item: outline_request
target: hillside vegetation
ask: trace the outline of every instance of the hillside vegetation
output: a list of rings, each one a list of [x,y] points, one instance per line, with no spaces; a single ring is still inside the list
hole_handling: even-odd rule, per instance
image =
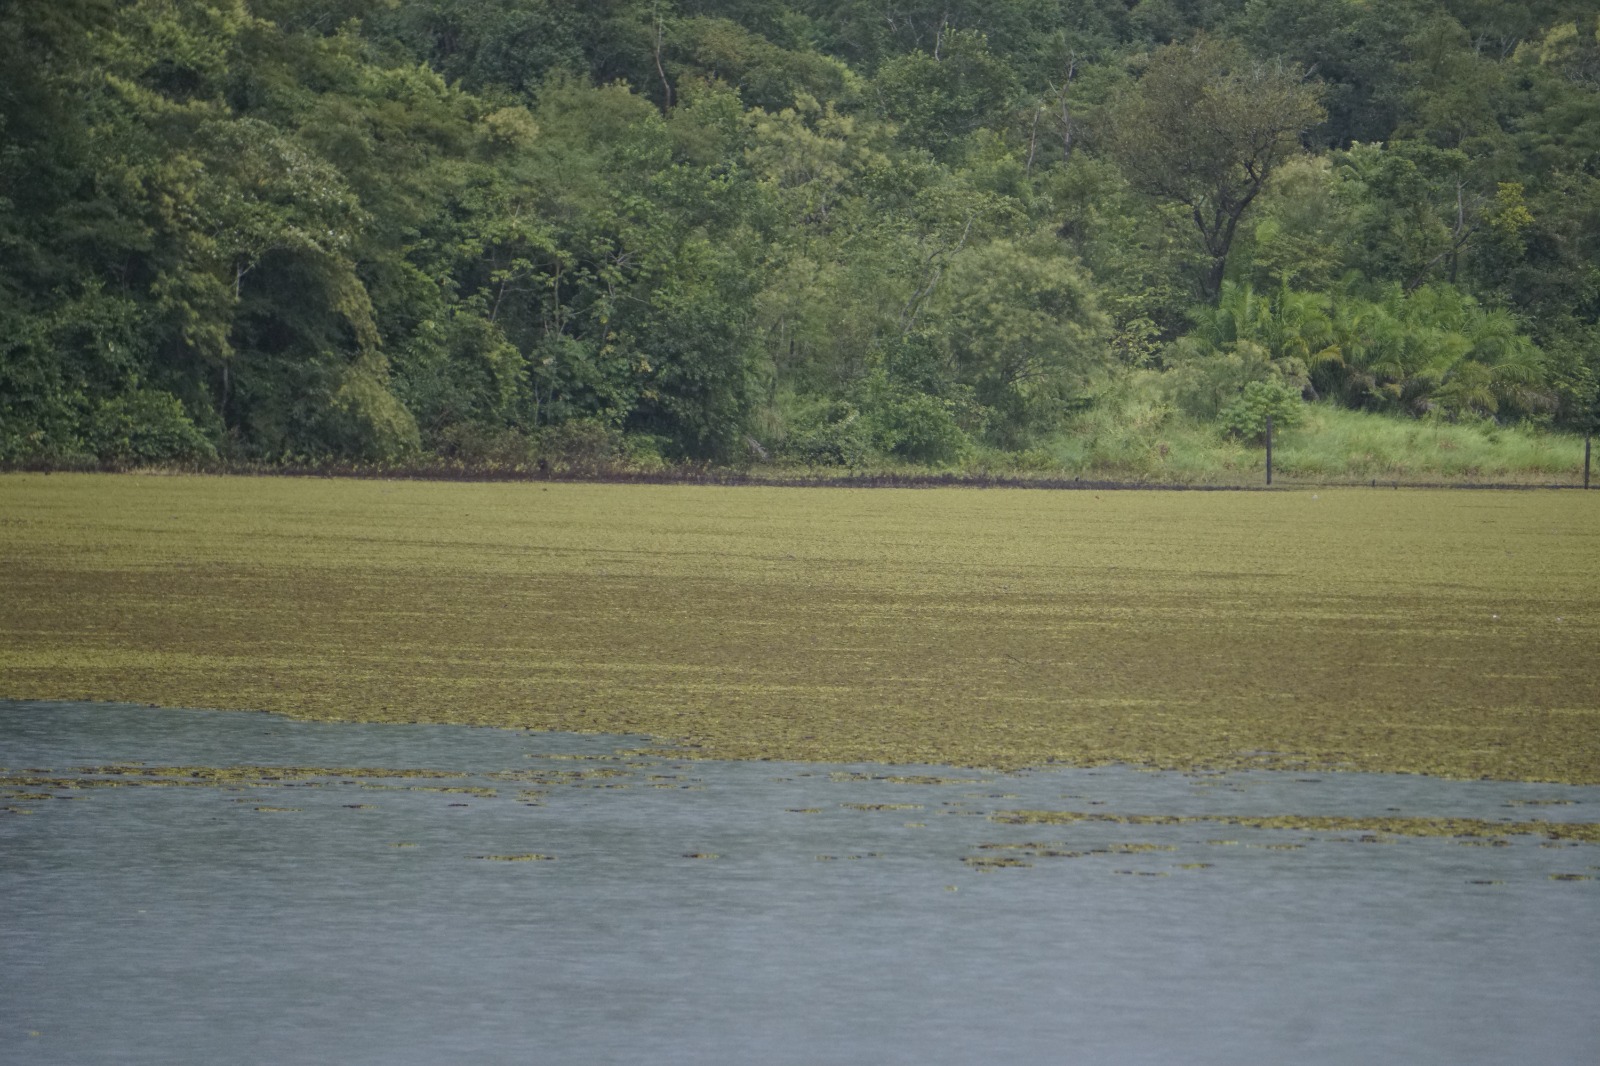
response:
[[[1266,416],[1285,431],[1280,462],[1306,478],[1572,476],[1600,404],[1600,19],[1591,0],[896,0],[317,0],[10,0],[0,13],[0,465],[371,463],[720,465],[1100,471],[1163,481],[1223,480],[1256,464]]]

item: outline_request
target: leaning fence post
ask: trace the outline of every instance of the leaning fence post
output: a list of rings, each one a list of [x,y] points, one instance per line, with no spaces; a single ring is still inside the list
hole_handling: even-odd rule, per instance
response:
[[[1273,430],[1273,417],[1268,413],[1265,424],[1266,454],[1266,485],[1271,486],[1273,477],[1272,462]]]

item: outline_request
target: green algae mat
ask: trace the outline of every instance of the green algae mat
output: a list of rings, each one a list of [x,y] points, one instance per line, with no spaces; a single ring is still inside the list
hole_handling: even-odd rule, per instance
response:
[[[23,474],[0,477],[0,698],[128,700],[173,706],[265,709],[302,717],[643,733],[683,743],[707,756],[1017,766],[1118,761],[1158,767],[1346,769],[1600,784],[1600,493],[1340,489],[1249,493],[824,489]]]

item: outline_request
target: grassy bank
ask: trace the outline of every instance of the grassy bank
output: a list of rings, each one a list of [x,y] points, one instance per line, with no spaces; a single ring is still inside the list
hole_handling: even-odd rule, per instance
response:
[[[616,432],[557,435],[549,446],[517,439],[516,445],[452,456],[419,455],[382,463],[287,458],[274,462],[214,460],[182,467],[157,467],[173,473],[410,478],[433,480],[573,480],[672,484],[876,486],[895,485],[1182,486],[1216,488],[1254,488],[1264,484],[1265,450],[1261,443],[1230,438],[1213,422],[1194,419],[1163,400],[1150,381],[1135,377],[1034,447],[1019,452],[980,448],[947,465],[905,463],[881,456],[846,466],[812,465],[775,459],[718,466],[668,463]],[[1422,420],[1353,411],[1327,404],[1307,404],[1298,424],[1280,428],[1275,436],[1275,484],[1317,486],[1354,485],[1575,487],[1582,485],[1584,442],[1582,436],[1520,425]],[[33,472],[126,472],[130,465],[83,460],[39,462]]]
[[[1361,412],[1321,403],[1303,406],[1300,423],[1277,429],[1274,452],[1275,480],[1321,485],[1381,483],[1436,484],[1581,485],[1584,443],[1582,436],[1520,425],[1422,420]],[[1069,429],[1032,454],[1033,465],[1120,480],[1183,484],[1259,485],[1264,477],[1265,451],[1260,443],[1229,438],[1214,424],[1189,417],[1146,389],[1128,388],[1076,419]],[[998,455],[991,466],[1005,466]]]
[[[1151,765],[1339,768],[1600,783],[1600,677],[1593,668],[1600,617],[1600,494],[1334,490],[1275,493],[1056,493],[955,489],[927,492],[581,484],[475,484],[368,480],[0,475],[0,697],[137,700],[176,706],[259,708],[312,717],[641,732],[688,741],[708,755],[1013,765],[1118,760]]]

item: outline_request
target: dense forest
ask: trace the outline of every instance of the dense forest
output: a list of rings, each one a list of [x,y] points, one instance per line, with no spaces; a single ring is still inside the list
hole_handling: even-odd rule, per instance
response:
[[[954,463],[974,454],[1043,454],[1092,418],[1184,419],[1248,439],[1269,412],[1285,425],[1317,405],[1429,420],[1588,428],[1600,388],[1600,14],[1585,0],[0,0],[0,462],[397,461],[420,456],[503,464],[578,453],[635,462]]]

